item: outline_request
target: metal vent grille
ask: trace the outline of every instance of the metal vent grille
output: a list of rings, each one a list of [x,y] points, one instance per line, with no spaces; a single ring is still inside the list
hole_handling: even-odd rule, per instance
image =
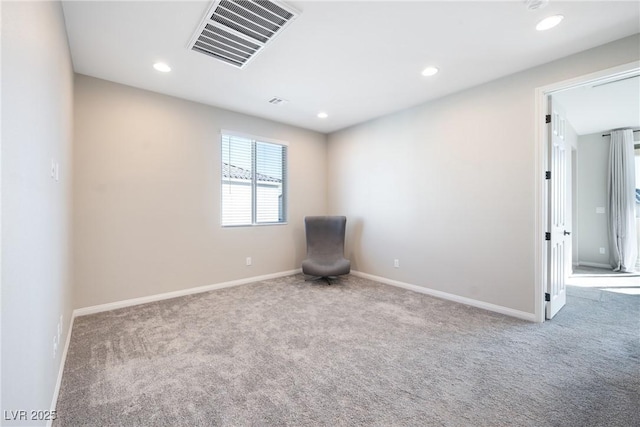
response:
[[[216,0],[206,15],[191,41],[189,48],[239,68],[242,68],[294,19],[298,16],[298,12],[281,2],[269,0]]]

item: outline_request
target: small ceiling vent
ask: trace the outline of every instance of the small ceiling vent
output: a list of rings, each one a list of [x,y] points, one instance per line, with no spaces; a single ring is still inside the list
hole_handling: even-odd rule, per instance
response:
[[[270,104],[280,106],[288,103],[289,101],[285,99],[277,97],[273,97],[268,101]]]
[[[549,0],[524,0],[525,6],[526,4],[527,9],[531,10],[535,10],[544,8],[549,2]]]
[[[207,55],[241,69],[293,20],[298,16],[298,12],[281,2],[272,0],[215,0],[202,22],[189,45],[190,49]]]

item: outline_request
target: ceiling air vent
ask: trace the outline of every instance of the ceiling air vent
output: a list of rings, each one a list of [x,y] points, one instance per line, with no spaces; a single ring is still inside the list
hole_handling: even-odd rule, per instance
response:
[[[280,106],[288,103],[289,101],[282,98],[277,97],[273,97],[268,101],[270,104]]]
[[[278,1],[262,0],[216,0],[198,28],[189,46],[193,50],[207,55],[239,68],[242,68],[294,19],[298,16],[298,12]]]

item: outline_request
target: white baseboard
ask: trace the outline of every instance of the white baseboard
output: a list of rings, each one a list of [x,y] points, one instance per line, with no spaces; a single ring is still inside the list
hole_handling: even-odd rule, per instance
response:
[[[120,301],[77,309],[73,311],[73,316],[77,317],[127,307],[168,299],[220,289],[247,284],[260,281],[265,280],[293,275],[302,272],[299,269],[281,272],[231,281],[208,285],[181,290]]]
[[[536,322],[536,318],[535,314],[516,310],[506,307],[480,301],[428,288],[373,275],[352,270],[351,274],[360,277],[390,285],[406,289],[420,293],[455,302],[479,308],[532,322]]]
[[[579,261],[577,266],[583,266],[599,268],[607,269],[612,270],[611,265],[607,264],[598,263],[592,262],[583,261]]]
[[[72,331],[75,317],[72,315],[70,322],[69,328],[67,334],[64,348],[62,353],[61,358],[58,375],[50,408],[51,411],[56,411],[57,402],[59,393],[68,351],[71,339]],[[47,423],[47,427],[51,427],[54,421],[50,419]]]

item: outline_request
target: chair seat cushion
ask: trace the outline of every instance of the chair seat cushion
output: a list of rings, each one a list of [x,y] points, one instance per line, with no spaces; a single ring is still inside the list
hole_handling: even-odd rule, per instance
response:
[[[350,274],[350,261],[344,258],[340,258],[338,259],[325,259],[321,260],[311,259],[305,259],[302,263],[302,272],[307,275],[323,277]]]

